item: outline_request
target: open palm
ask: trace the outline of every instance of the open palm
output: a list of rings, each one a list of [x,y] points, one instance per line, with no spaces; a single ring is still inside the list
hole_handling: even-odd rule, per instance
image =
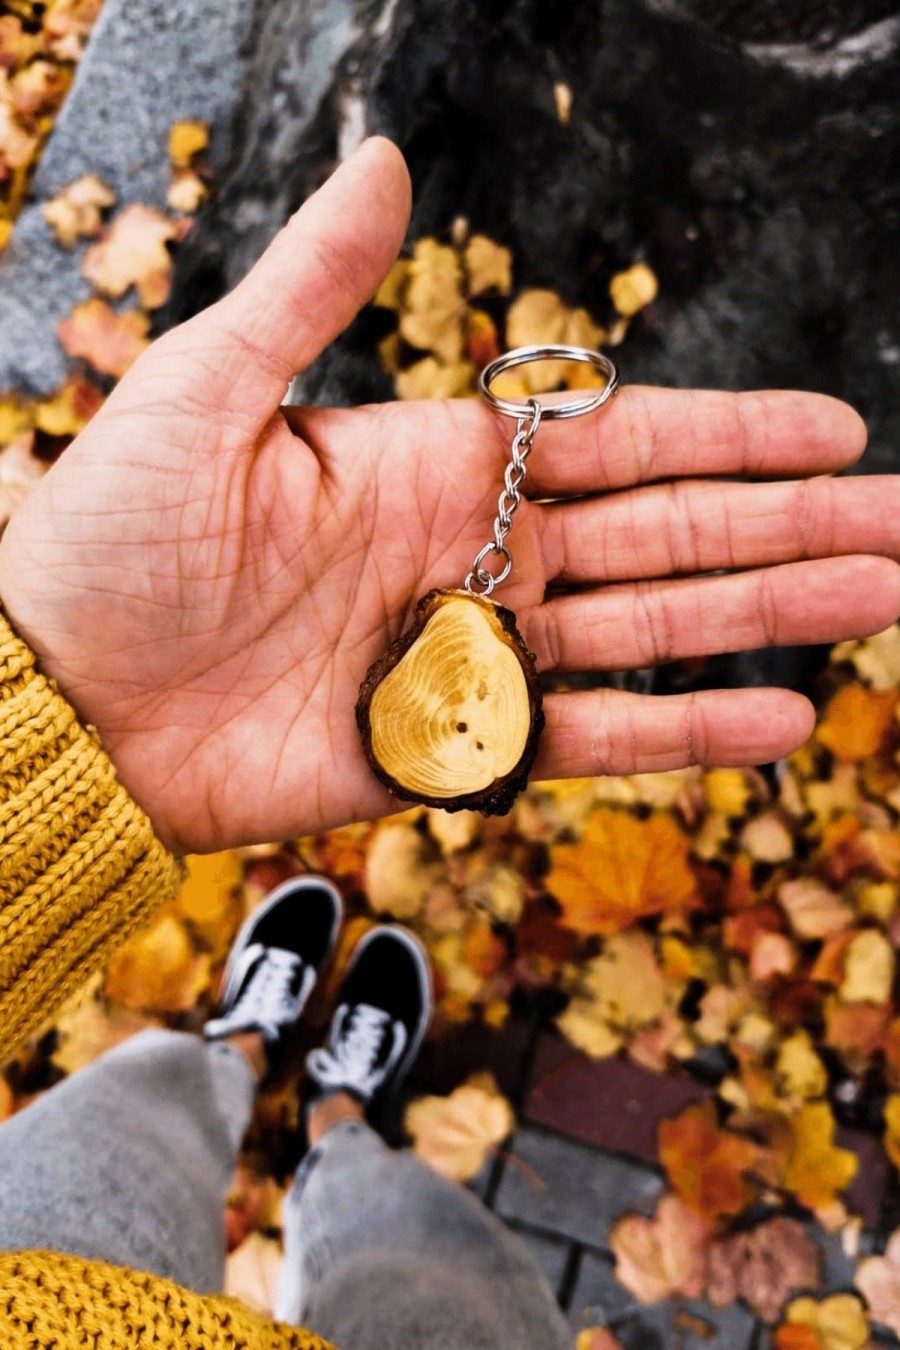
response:
[[[0,544],[0,594],[11,619],[83,716],[97,727],[125,783],[172,848],[204,850],[297,834],[398,808],[367,768],[353,718],[357,689],[369,664],[406,625],[417,597],[432,586],[457,586],[489,534],[512,425],[474,401],[395,404],[342,411],[278,407],[289,382],[350,320],[385,275],[405,234],[409,183],[397,150],[372,140],[294,217],[247,279],[227,298],[152,346],[14,519]],[[864,446],[863,426],[851,408],[820,396],[788,393],[733,395],[628,389],[592,417],[542,427],[513,536],[514,574],[501,593],[544,670],[618,669],[773,642],[822,642],[879,630],[900,611],[900,568],[891,560],[899,502],[895,480],[817,478],[855,460]],[[783,754],[807,736],[813,715],[806,700],[786,690],[751,689],[655,699],[604,690],[550,696],[536,777],[651,770],[690,763],[751,764]]]

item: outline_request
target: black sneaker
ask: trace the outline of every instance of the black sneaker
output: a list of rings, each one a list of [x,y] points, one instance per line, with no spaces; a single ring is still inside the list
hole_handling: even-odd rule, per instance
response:
[[[301,876],[281,883],[244,922],[233,944],[224,973],[219,1013],[203,1027],[205,1039],[216,1040],[244,1031],[256,1031],[262,1034],[270,1053],[279,1047],[285,1033],[296,1023],[331,952],[342,920],[342,897],[332,884],[321,877]]]
[[[366,1105],[394,1090],[408,1072],[418,1052],[431,1015],[431,985],[429,960],[422,945],[407,929],[397,926],[382,926],[367,933],[354,951],[340,990],[340,1003],[332,1019],[327,1046],[311,1051],[306,1060],[308,1074],[321,1094],[345,1091]]]

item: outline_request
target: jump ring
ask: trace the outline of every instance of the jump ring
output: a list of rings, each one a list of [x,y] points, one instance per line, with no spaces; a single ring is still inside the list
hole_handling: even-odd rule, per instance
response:
[[[594,411],[607,402],[619,388],[619,376],[615,363],[602,353],[587,348],[565,344],[547,344],[520,347],[502,355],[493,361],[481,372],[478,382],[479,391],[491,407],[502,414],[520,419],[535,418],[535,406],[540,410],[536,421],[567,419]],[[507,370],[545,359],[575,361],[591,365],[605,375],[607,382],[602,390],[559,404],[543,405],[533,398],[526,402],[504,399],[493,393],[490,387],[492,381]],[[538,428],[536,423],[531,434]]]

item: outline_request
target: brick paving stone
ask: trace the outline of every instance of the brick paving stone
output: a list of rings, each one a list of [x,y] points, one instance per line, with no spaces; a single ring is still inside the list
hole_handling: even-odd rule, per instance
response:
[[[494,1206],[501,1217],[564,1236],[588,1246],[605,1247],[609,1225],[627,1209],[650,1213],[663,1184],[659,1176],[648,1168],[625,1159],[602,1153],[562,1137],[525,1127],[517,1132],[508,1150],[510,1158],[503,1171]]]
[[[710,1090],[692,1081],[653,1073],[616,1056],[595,1062],[574,1049],[557,1036],[545,1033],[539,1038],[534,1056],[522,1113],[523,1119],[597,1147],[626,1154],[651,1164],[657,1160],[656,1130],[660,1121],[679,1112],[690,1103],[709,1095]]]
[[[523,1228],[515,1227],[515,1231],[548,1281],[556,1297],[560,1298],[564,1279],[572,1250],[572,1245],[564,1239],[558,1239]]]

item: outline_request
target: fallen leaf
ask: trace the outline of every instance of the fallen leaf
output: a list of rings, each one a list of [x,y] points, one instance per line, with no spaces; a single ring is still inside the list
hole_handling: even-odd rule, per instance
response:
[[[120,298],[134,285],[143,308],[156,309],[168,298],[172,265],[172,257],[166,246],[180,237],[180,226],[161,212],[143,204],[135,203],[126,207],[113,219],[104,236],[87,250],[82,265],[82,274],[97,290],[113,298]]]
[[[893,691],[900,687],[900,625],[896,624],[868,638],[837,644],[830,653],[830,662],[850,661],[860,679],[870,687],[878,691]]]
[[[726,816],[739,817],[743,815],[752,794],[752,786],[748,775],[744,769],[725,768],[709,770],[704,777],[704,785],[708,804],[711,809]]]
[[[624,1035],[651,1024],[661,1018],[666,1006],[666,981],[657,963],[652,945],[643,932],[620,933],[607,940],[600,955],[586,963],[579,972],[575,994],[567,1008],[556,1021],[559,1028],[572,1043],[594,1057],[604,1057],[621,1044]]]
[[[894,1166],[900,1169],[900,1094],[893,1094],[888,1096],[884,1109],[884,1133],[883,1140],[886,1151]]]
[[[176,170],[166,195],[166,203],[171,210],[187,214],[196,212],[209,195],[209,189],[201,177],[192,170]]]
[[[555,109],[559,122],[563,125],[569,125],[573,98],[571,87],[562,81],[555,81],[553,88]]]
[[[86,998],[80,998],[63,1010],[56,1019],[57,1043],[52,1055],[52,1063],[66,1074],[72,1074],[98,1059],[110,1050],[143,1031],[159,1025],[156,1021],[130,1009],[106,1003],[93,994]]]
[[[797,936],[804,939],[813,939],[829,937],[846,929],[853,920],[853,912],[843,901],[840,894],[829,888],[813,876],[806,876],[781,883],[777,892],[778,900]]]
[[[279,1289],[283,1259],[281,1243],[254,1230],[239,1247],[227,1256],[225,1264],[224,1291],[228,1297],[235,1299],[253,1311],[267,1317],[273,1316]]]
[[[53,396],[35,403],[33,410],[34,422],[37,429],[54,438],[73,437],[85,427],[104,402],[104,397],[100,390],[87,379],[73,374]]]
[[[843,977],[839,991],[842,1001],[846,1003],[865,1002],[880,1004],[887,1003],[890,998],[894,979],[895,959],[893,947],[884,934],[875,929],[866,929],[854,936],[846,948],[843,959]]]
[[[170,127],[168,141],[168,154],[172,166],[177,169],[187,169],[196,155],[205,150],[209,143],[209,126],[201,121],[184,120],[175,123]]]
[[[873,1318],[900,1336],[900,1230],[896,1230],[890,1238],[883,1255],[869,1257],[861,1261],[854,1276],[854,1285],[863,1294]]]
[[[816,728],[816,737],[840,759],[846,761],[860,761],[875,755],[880,748],[892,723],[893,712],[898,696],[895,690],[881,692],[867,689],[856,683],[849,683],[840,688],[828,704],[823,719]]]
[[[480,1082],[464,1084],[446,1097],[430,1096],[413,1102],[405,1109],[404,1126],[412,1140],[414,1152],[440,1174],[461,1182],[469,1180],[480,1171],[488,1156],[514,1129],[515,1119],[511,1106],[492,1083],[485,1084],[483,1077]]]
[[[779,1095],[802,1100],[824,1096],[827,1089],[828,1079],[824,1064],[814,1048],[809,1033],[801,1028],[785,1039],[779,1047],[775,1065],[775,1074]]]
[[[677,1295],[696,1298],[704,1291],[706,1250],[716,1228],[708,1219],[701,1218],[675,1195],[668,1194],[663,1196],[652,1219],[637,1215],[628,1215],[616,1221],[610,1232],[610,1246],[616,1258],[616,1279],[641,1302],[652,1303]]]
[[[787,1299],[794,1291],[819,1286],[821,1259],[819,1250],[804,1225],[794,1219],[778,1217],[751,1230],[715,1241],[709,1248],[707,1296],[714,1307],[725,1307],[741,1299],[766,1322],[771,1323],[777,1319]]]
[[[630,318],[655,300],[658,292],[658,284],[656,276],[652,269],[645,263],[637,263],[623,272],[617,273],[610,282],[609,291],[614,307],[623,318]]]
[[[372,908],[377,914],[388,913],[398,919],[410,919],[419,913],[431,888],[441,876],[442,864],[434,858],[433,846],[412,823],[406,820],[384,822],[377,827],[370,838],[365,869],[365,888]]]
[[[770,863],[782,862],[792,858],[794,851],[793,835],[779,815],[774,812],[766,812],[749,821],[742,831],[740,838],[741,845],[748,855],[755,861]]]
[[[470,296],[477,296],[489,290],[496,290],[502,295],[508,295],[512,282],[512,255],[509,249],[497,244],[486,236],[475,234],[469,239],[464,252],[464,262],[467,284],[466,290]]]
[[[35,457],[32,452],[33,433],[28,433],[19,440],[0,451],[0,530],[3,527],[45,474],[49,466]]]
[[[202,992],[209,987],[211,962],[208,954],[195,952],[187,931],[172,913],[164,913],[156,922],[120,949],[108,969],[104,992],[109,999],[133,1010],[162,1013],[185,1011],[193,1006]]]
[[[660,1161],[678,1195],[696,1213],[708,1219],[740,1213],[755,1198],[758,1189],[749,1177],[757,1157],[757,1148],[753,1143],[719,1127],[714,1105],[709,1100],[689,1106],[674,1118],[660,1122],[658,1137]]]
[[[42,214],[52,229],[59,243],[66,247],[72,247],[78,239],[97,237],[102,229],[102,212],[116,203],[116,194],[95,174],[88,174],[71,183],[42,207]]]
[[[464,850],[470,846],[480,835],[483,819],[478,812],[464,810],[452,813],[436,808],[428,808],[426,812],[429,832],[432,838],[436,840],[445,856]]]
[[[400,312],[399,330],[402,337],[413,346],[431,352],[444,364],[455,366],[459,363],[463,348],[463,326],[465,303],[462,294],[462,266],[456,249],[425,237],[415,244],[412,258],[409,262]]]
[[[643,822],[624,812],[600,807],[589,820],[583,836],[577,844],[560,844],[551,849],[551,869],[545,885],[561,904],[565,924],[584,935],[612,934],[652,914],[683,914],[699,904],[695,878],[688,862],[689,840],[667,813],[656,812]]]
[[[429,356],[398,372],[395,378],[396,391],[399,398],[403,400],[456,398],[475,393],[475,369],[471,362],[463,360],[443,364],[433,357]]]
[[[134,310],[116,314],[105,301],[93,296],[73,309],[70,315],[57,324],[57,332],[61,345],[69,356],[85,358],[97,372],[120,378],[149,344],[149,319],[143,312]]]
[[[507,314],[506,327],[507,346],[511,348],[533,344],[561,343],[596,348],[602,345],[604,334],[585,309],[571,309],[552,291],[540,289],[525,290],[512,304]],[[530,393],[550,391],[569,381],[568,376],[572,364],[558,360],[543,360],[526,365],[518,372]],[[603,384],[605,379],[589,367],[584,367],[578,374],[587,373],[589,383]]]
[[[826,1206],[850,1184],[856,1174],[858,1164],[855,1154],[833,1144],[835,1123],[830,1106],[825,1102],[810,1102],[802,1105],[791,1118],[791,1144],[784,1176],[784,1184],[802,1204],[813,1210]]]
[[[869,1330],[860,1300],[853,1295],[840,1293],[827,1297],[820,1302],[805,1296],[795,1300],[786,1308],[785,1321],[775,1334],[774,1343],[777,1350],[847,1350],[863,1350],[869,1342]],[[812,1333],[817,1339],[802,1339],[805,1332]]]

